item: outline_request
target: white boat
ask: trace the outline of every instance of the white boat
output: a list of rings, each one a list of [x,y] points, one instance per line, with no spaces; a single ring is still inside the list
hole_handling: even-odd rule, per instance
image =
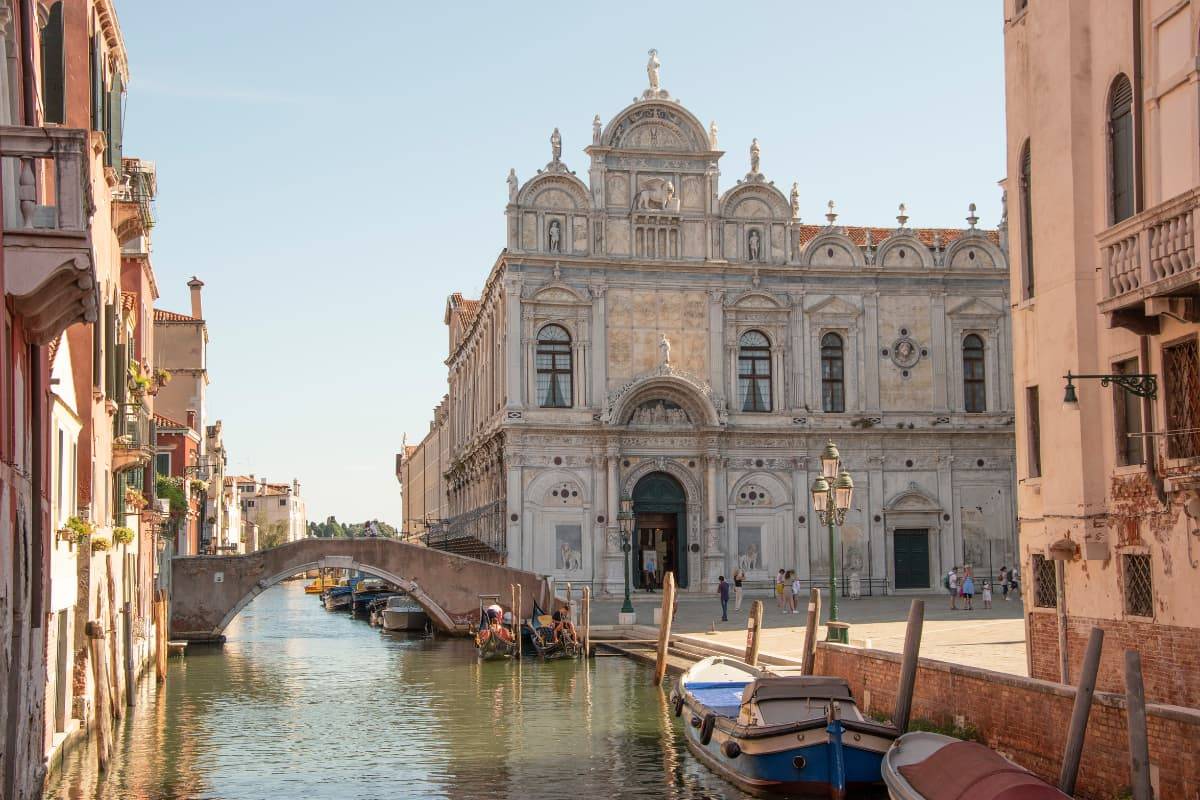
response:
[[[1069,796],[984,745],[930,732],[910,732],[896,739],[884,758],[881,772],[891,800],[948,800],[952,798],[969,797],[973,800],[1070,800]]]
[[[430,619],[422,607],[408,595],[400,594],[388,598],[381,614],[383,629],[389,631],[424,631]]]

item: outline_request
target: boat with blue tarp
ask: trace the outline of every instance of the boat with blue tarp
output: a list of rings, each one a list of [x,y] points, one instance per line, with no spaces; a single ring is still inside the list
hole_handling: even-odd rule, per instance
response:
[[[776,674],[730,657],[716,656],[702,659],[682,675],[672,697],[674,714],[683,718],[687,745],[702,763],[738,787],[755,794],[785,793],[839,799],[866,792],[876,796],[882,784],[881,762],[899,732],[893,727],[866,719],[856,705],[846,681],[840,677]]]

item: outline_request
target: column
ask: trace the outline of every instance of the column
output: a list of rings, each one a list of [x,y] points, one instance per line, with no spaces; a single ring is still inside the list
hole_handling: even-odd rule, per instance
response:
[[[505,336],[506,340],[505,353],[505,385],[506,407],[511,409],[520,408],[522,404],[521,360],[524,352],[521,333],[520,283],[516,280],[505,281]]]
[[[806,484],[805,459],[796,458],[792,460],[793,516],[790,529],[794,532],[790,546],[793,556],[791,560],[801,581],[809,579],[811,573],[810,564],[810,551],[808,533],[808,526],[813,523],[810,517],[808,486]],[[805,523],[800,523],[799,518],[802,514],[805,518]]]
[[[612,594],[622,593],[624,580],[623,553],[619,548],[620,528],[618,520],[620,487],[619,482],[619,463],[620,455],[617,441],[608,442],[607,453],[607,475],[606,486],[607,492],[606,525],[606,570],[605,590]]]
[[[946,296],[944,290],[935,290],[931,297],[931,340],[929,344],[933,371],[933,409],[948,412],[950,408],[950,401],[947,392],[949,377],[952,373],[947,358]]]
[[[872,292],[864,297],[865,326],[864,349],[860,356],[863,360],[865,368],[865,377],[866,385],[864,394],[867,407],[863,410],[874,413],[880,411],[880,397],[879,376],[880,356],[877,348],[868,352],[866,348],[866,342],[874,342],[878,344],[881,340],[878,322],[878,292]]]
[[[709,293],[709,381],[715,396],[726,397],[726,392],[722,386],[722,372],[723,307],[724,292],[720,289],[711,289]]]
[[[724,573],[725,563],[720,544],[721,525],[717,522],[718,506],[717,469],[721,458],[715,447],[710,446],[705,456],[706,468],[705,492],[706,496],[705,537],[703,548],[703,589],[715,588],[719,576]]]
[[[589,400],[591,405],[602,410],[605,403],[606,383],[606,311],[605,286],[597,286],[590,289],[593,299],[592,330],[591,340],[593,344],[591,368],[592,372],[591,390]]]

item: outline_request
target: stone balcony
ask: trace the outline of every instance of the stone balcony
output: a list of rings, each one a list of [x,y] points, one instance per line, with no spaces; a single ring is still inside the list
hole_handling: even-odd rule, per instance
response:
[[[4,204],[3,237],[7,292],[13,296],[16,309],[23,316],[32,341],[44,345],[75,322],[95,321],[98,307],[96,275],[91,253],[90,220],[93,207],[90,191],[86,130],[46,127],[0,126],[0,156],[3,160],[3,174],[16,179],[4,184],[5,193],[15,189],[16,202]]]
[[[1108,318],[1111,327],[1124,327],[1139,333],[1157,333],[1159,326],[1159,316],[1164,314],[1183,321],[1200,321],[1200,262],[1197,258],[1196,232],[1200,227],[1200,187],[1177,196],[1107,229],[1098,236],[1099,257],[1104,273],[1104,295],[1099,304],[1100,309]]]

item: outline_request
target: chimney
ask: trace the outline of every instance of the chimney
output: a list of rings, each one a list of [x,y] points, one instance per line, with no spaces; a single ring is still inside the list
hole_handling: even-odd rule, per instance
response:
[[[300,494],[300,484],[298,480],[294,479],[293,482],[293,495],[298,497]]]
[[[201,296],[201,291],[204,283],[195,276],[187,283],[191,293],[191,315],[197,319],[203,319]]]
[[[196,418],[198,413],[193,409],[188,409],[186,412],[186,422],[188,427],[193,431],[197,431]]]

